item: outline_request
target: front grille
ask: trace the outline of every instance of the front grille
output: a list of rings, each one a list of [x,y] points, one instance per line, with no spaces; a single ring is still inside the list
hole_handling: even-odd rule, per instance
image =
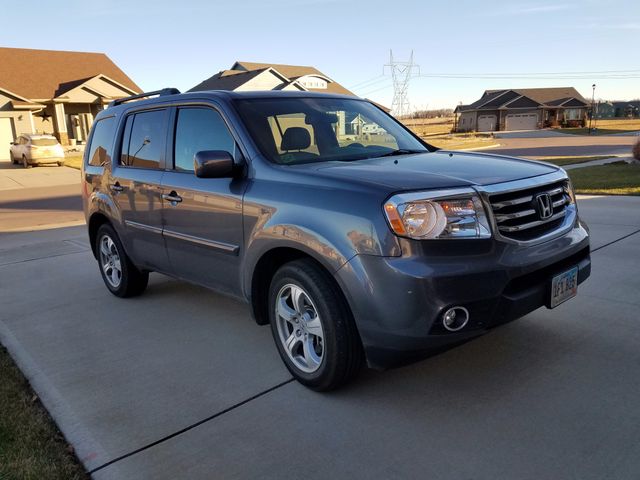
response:
[[[504,193],[493,194],[489,198],[498,230],[502,236],[516,240],[523,241],[533,240],[557,229],[563,222],[567,213],[567,206],[572,202],[568,192],[568,182],[564,180],[550,184]],[[539,195],[549,194],[550,200],[549,205],[551,212],[546,219],[538,200]]]

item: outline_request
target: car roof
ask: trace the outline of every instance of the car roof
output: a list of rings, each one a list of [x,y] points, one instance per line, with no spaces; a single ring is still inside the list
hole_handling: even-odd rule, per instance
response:
[[[133,100],[108,107],[99,114],[100,117],[106,116],[110,113],[117,113],[162,103],[187,101],[190,99],[199,99],[208,98],[228,101],[238,99],[290,98],[337,98],[361,101],[365,100],[355,96],[304,91],[244,91],[240,92],[223,90],[207,90],[203,91],[188,92],[166,95],[162,95],[149,99]]]
[[[26,134],[22,134],[22,136],[33,139],[45,138],[50,139],[57,139],[54,135],[50,134],[40,134],[24,133]]]

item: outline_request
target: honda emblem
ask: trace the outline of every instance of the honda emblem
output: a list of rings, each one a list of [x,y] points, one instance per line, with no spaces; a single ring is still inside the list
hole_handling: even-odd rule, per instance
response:
[[[551,197],[548,193],[543,193],[535,196],[535,201],[538,213],[541,220],[545,220],[549,218],[553,215],[553,205]]]

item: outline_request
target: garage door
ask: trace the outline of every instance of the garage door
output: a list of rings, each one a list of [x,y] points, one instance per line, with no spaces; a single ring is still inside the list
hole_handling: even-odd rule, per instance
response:
[[[477,130],[481,132],[492,131],[496,130],[496,115],[482,115],[478,117],[478,126]]]
[[[505,130],[532,130],[537,128],[538,119],[537,114],[510,114],[506,116],[506,121]]]
[[[9,161],[9,155],[10,143],[14,141],[13,127],[12,123],[12,119],[8,118],[0,118],[0,161]]]

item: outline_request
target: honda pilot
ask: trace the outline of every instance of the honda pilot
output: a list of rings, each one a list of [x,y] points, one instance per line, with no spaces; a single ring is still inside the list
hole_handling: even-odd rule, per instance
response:
[[[447,346],[457,344],[544,306],[553,308],[576,295],[578,286],[590,275],[589,233],[580,218],[571,184],[564,170],[549,164],[496,155],[443,150],[430,146],[377,106],[356,97],[299,92],[239,92],[217,91],[185,93],[167,89],[114,101],[96,117],[83,161],[83,200],[91,246],[107,289],[119,297],[137,296],[145,290],[150,272],[157,272],[223,292],[248,303],[257,325],[270,325],[278,352],[291,374],[304,385],[317,390],[333,389],[352,379],[364,364],[381,369],[405,363]]]

